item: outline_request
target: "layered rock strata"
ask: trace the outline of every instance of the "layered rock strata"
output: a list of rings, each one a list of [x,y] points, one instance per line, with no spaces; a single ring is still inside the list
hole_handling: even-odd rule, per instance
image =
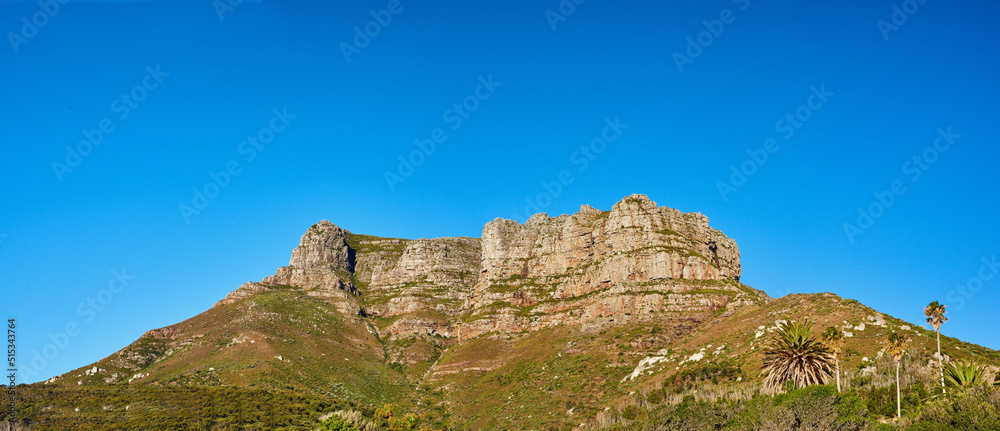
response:
[[[259,283],[247,283],[220,301],[224,304],[261,291],[292,287],[333,302],[344,314],[370,317],[380,335],[388,338],[417,335],[465,339],[491,332],[530,331],[562,324],[578,325],[584,329],[620,324],[665,313],[683,313],[725,309],[760,300],[763,295],[740,284],[740,255],[736,242],[709,226],[707,216],[658,206],[645,195],[632,195],[615,204],[609,212],[583,205],[577,214],[554,217],[537,213],[524,224],[500,218],[486,224],[481,238],[393,239],[353,234],[325,220],[310,227],[293,252],[289,264]]]

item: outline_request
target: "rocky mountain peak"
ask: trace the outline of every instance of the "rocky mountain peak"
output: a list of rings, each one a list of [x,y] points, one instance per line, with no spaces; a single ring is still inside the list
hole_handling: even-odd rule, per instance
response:
[[[252,282],[246,283],[228,295],[215,306],[227,304],[257,293],[267,291],[282,287],[296,287],[304,289],[312,296],[322,297],[335,304],[340,311],[349,315],[357,315],[363,311],[355,297],[360,293],[350,277],[354,270],[355,254],[348,244],[350,232],[335,225],[327,220],[322,220],[309,228],[302,236],[299,244],[292,252],[288,266],[279,268],[273,276],[265,277],[260,283]]]
[[[737,243],[709,226],[707,217],[659,206],[646,195],[636,194],[624,198],[606,212],[584,204],[576,214],[551,217],[543,212],[533,215],[523,224],[500,217],[484,225],[481,238],[392,239],[357,235],[324,220],[310,227],[293,251],[289,264],[259,283],[248,283],[227,297],[224,303],[277,286],[293,286],[329,300],[345,313],[392,319],[391,324],[377,328],[382,336],[391,337],[419,333],[470,338],[486,332],[520,332],[565,324],[597,326],[619,324],[661,311],[704,311],[730,308],[758,299],[759,293],[739,284],[741,270]]]
[[[303,269],[332,266],[337,269],[350,272],[352,266],[347,239],[350,233],[326,220],[322,221],[311,226],[301,238],[299,246],[294,249],[289,263],[290,267]]]

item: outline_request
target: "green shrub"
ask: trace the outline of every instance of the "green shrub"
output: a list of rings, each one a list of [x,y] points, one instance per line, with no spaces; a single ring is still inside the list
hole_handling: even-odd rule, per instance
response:
[[[635,420],[639,413],[639,410],[637,406],[632,405],[627,407],[626,407],[622,413],[622,417],[628,420]]]
[[[660,404],[663,400],[665,393],[664,389],[660,388],[662,389],[657,389],[650,392],[647,397],[647,401],[651,404]]]
[[[710,381],[714,384],[718,384],[721,380],[734,381],[738,379],[745,379],[746,377],[741,368],[737,364],[725,363],[712,363],[680,371],[666,379],[663,383],[663,387],[672,390],[673,393],[679,394],[691,389],[699,382],[706,381]]]
[[[337,416],[333,416],[322,423],[324,431],[357,431],[359,430],[355,427],[342,420]]]
[[[830,385],[814,385],[773,397],[761,397],[754,399],[748,411],[758,413],[753,429],[805,429],[828,430],[864,430],[870,422],[868,409],[863,400],[853,393],[839,394],[835,387]]]
[[[896,390],[894,385],[890,387],[880,388],[859,392],[867,407],[870,413],[875,416],[892,417],[896,416]],[[932,395],[924,385],[916,385],[911,387],[905,387],[901,388],[901,399],[900,403],[904,413],[909,412],[916,411],[923,401]]]
[[[978,385],[970,388],[952,390],[946,396],[927,403],[921,410],[918,416],[910,421],[909,430],[927,431],[932,430],[993,430],[1000,429],[1000,388]]]
[[[348,403],[332,403],[314,396],[282,391],[270,391],[230,387],[179,386],[161,387],[139,385],[72,386],[34,384],[19,386],[18,417],[35,430],[74,430],[83,429],[95,431],[129,429],[258,429],[279,430],[315,428],[319,415],[334,406]],[[0,413],[0,422],[7,417]]]
[[[714,402],[699,402],[691,395],[685,396],[680,404],[655,406],[644,414],[640,409],[625,409],[622,413],[623,424],[617,424],[608,429],[663,430],[792,430],[818,430],[857,431],[864,430],[872,423],[865,402],[854,393],[839,394],[834,386],[811,386],[776,396],[759,396],[750,400],[737,401],[721,400]],[[657,392],[653,391],[646,397],[651,400]]]

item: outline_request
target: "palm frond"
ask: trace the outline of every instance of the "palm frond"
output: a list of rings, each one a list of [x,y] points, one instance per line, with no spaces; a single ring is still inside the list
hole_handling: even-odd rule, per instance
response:
[[[940,326],[948,320],[944,315],[946,312],[946,306],[936,301],[932,301],[924,310],[925,316],[927,317],[926,321],[937,330]]]
[[[896,332],[894,332],[888,335],[886,353],[896,362],[900,361],[907,350],[910,339]]]
[[[796,386],[800,388],[815,384],[825,384],[830,380],[833,363],[832,349],[811,334],[811,326],[808,322],[804,323],[797,323],[793,322],[779,327],[769,344],[764,350],[764,364],[763,369],[767,375],[764,381],[764,385],[770,388],[778,387],[787,381],[793,381]]]
[[[986,366],[973,361],[974,362],[951,362],[945,369],[945,380],[947,385],[951,387],[962,387],[988,383],[987,371]]]
[[[838,328],[831,326],[826,329],[822,334],[824,340],[835,355],[838,355],[843,346],[844,340],[843,332]]]

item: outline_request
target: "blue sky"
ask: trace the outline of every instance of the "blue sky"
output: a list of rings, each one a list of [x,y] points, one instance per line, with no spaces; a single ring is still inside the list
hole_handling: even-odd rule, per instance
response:
[[[17,317],[22,380],[38,381],[100,359],[132,342],[147,330],[173,324],[201,312],[245,281],[259,280],[284,264],[306,227],[324,218],[354,232],[393,237],[479,236],[483,224],[497,217],[519,217],[537,208],[552,215],[576,212],[582,203],[605,209],[631,193],[645,193],[659,204],[705,215],[742,248],[743,281],[776,297],[793,292],[834,292],[911,322],[922,323],[922,307],[936,298],[950,307],[943,333],[1000,349],[996,314],[1000,285],[993,259],[1000,251],[997,209],[998,68],[996,19],[1000,6],[993,2],[885,1],[812,2],[737,0],[656,2],[588,0],[442,2],[430,0],[335,2],[119,1],[0,2],[0,86],[3,132],[0,183],[5,200],[0,216],[0,264],[5,318]],[[48,346],[50,357],[34,376],[25,370]],[[62,337],[70,323],[76,335]]]

